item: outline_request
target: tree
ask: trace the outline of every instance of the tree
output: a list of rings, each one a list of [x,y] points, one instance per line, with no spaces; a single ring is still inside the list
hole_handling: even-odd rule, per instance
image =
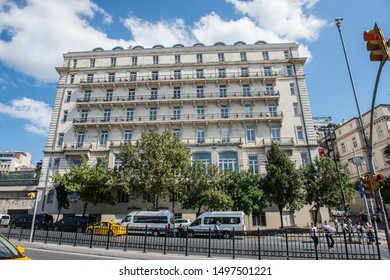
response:
[[[343,205],[339,181],[335,162],[328,157],[319,158],[317,156],[313,161],[301,169],[301,173],[304,186],[306,190],[306,204],[314,204],[316,210],[315,215],[315,223],[317,222],[317,218],[320,207],[339,207]],[[347,167],[340,164],[339,167],[341,175],[341,180],[346,201],[351,200],[355,192],[354,185],[349,183],[349,177]]]
[[[172,202],[173,213],[175,201],[180,201],[183,195],[183,187],[180,183],[180,177],[183,169],[190,161],[191,153],[189,148],[176,136],[170,130],[166,130],[162,133],[158,133],[157,131],[143,132],[140,139],[134,145],[130,143],[126,144],[120,146],[120,150],[117,156],[122,161],[122,168],[117,172],[119,180],[123,185],[124,191],[137,196],[142,197],[148,210],[155,210],[159,209],[159,199],[162,197],[168,197]]]
[[[265,198],[270,204],[275,204],[278,208],[280,216],[281,228],[283,228],[283,223],[282,214],[284,208],[288,208],[293,212],[302,208],[305,196],[298,170],[295,169],[294,164],[287,156],[285,152],[281,150],[277,144],[273,142],[270,149],[267,154],[267,173],[265,177],[262,181],[262,186],[264,190]]]
[[[57,207],[58,211],[57,220],[58,220],[59,215],[61,212],[62,208],[68,209],[70,203],[68,195],[70,195],[69,194],[63,184],[58,184],[56,188],[56,197],[58,205]]]
[[[262,209],[261,204],[263,193],[263,191],[260,187],[261,176],[257,174],[250,171],[236,172],[232,171],[228,171],[223,177],[224,188],[231,197],[233,202],[232,209],[237,210],[244,211],[248,215],[254,212],[258,212]]]
[[[85,215],[89,203],[96,205],[99,203],[107,203],[111,205],[115,205],[116,199],[112,194],[112,190],[115,185],[115,182],[111,174],[110,170],[105,167],[107,161],[105,157],[101,158],[95,166],[88,164],[87,157],[82,154],[81,157],[81,166],[73,165],[73,168],[68,172],[62,175],[58,174],[54,177],[57,182],[65,188],[68,193],[76,192],[84,203],[83,211],[83,215]]]
[[[217,166],[213,165],[205,167],[201,161],[195,161],[186,167],[183,173],[182,180],[185,190],[185,194],[183,197],[182,204],[184,208],[197,208],[197,214],[200,214],[202,209],[209,210],[228,210],[232,205],[232,200],[230,195],[223,189],[222,182],[222,175],[219,171]]]

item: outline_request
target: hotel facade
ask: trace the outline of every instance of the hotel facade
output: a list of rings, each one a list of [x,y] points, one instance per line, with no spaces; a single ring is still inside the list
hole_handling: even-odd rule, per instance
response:
[[[216,164],[222,170],[229,168],[237,171],[248,170],[265,175],[266,155],[273,141],[277,141],[298,168],[317,155],[317,143],[303,69],[306,58],[299,56],[298,45],[293,43],[269,44],[261,40],[252,44],[238,42],[232,45],[222,43],[206,46],[200,43],[190,46],[176,45],[169,47],[158,45],[151,48],[136,46],[127,48],[117,47],[111,50],[96,48],[91,51],[65,53],[63,65],[56,68],[59,78],[47,142],[45,147],[41,179],[39,185],[39,212],[58,213],[55,191],[51,176],[57,172],[63,173],[70,169],[73,163],[79,163],[81,153],[86,154],[91,165],[104,155],[108,160],[108,167],[113,168],[121,163],[114,157],[121,144],[137,141],[144,130],[156,130],[161,132],[168,128],[181,137],[182,141],[191,149],[193,159],[201,160],[206,164]],[[130,211],[144,209],[142,202],[135,197],[123,196],[118,190],[118,203],[114,206],[104,205],[88,206],[88,214],[100,217],[119,220]],[[250,225],[272,227],[280,225],[279,212],[271,207],[259,216],[248,217]],[[306,225],[312,212],[310,206],[306,206],[294,215],[287,210],[283,215],[286,225]],[[82,203],[76,195],[71,197],[70,208],[62,210],[63,215],[82,214]],[[175,207],[178,216],[195,218],[194,210]],[[166,209],[170,209],[170,202],[162,200],[161,204]]]

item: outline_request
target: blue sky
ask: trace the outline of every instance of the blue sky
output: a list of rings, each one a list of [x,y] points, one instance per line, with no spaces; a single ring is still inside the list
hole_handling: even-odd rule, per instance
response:
[[[0,0],[0,150],[21,150],[31,153],[34,164],[42,159],[58,78],[55,67],[62,65],[64,52],[91,50],[96,47],[108,49],[118,46],[142,45],[149,48],[159,43],[168,47],[178,43],[189,45],[199,42],[209,45],[219,41],[231,44],[237,41],[252,43],[262,39],[268,42],[296,42],[301,44],[301,56],[310,57],[304,68],[313,117],[331,117],[336,123],[357,116],[357,110],[339,34],[334,18],[343,17],[342,30],[362,114],[370,110],[374,85],[379,63],[370,61],[362,31],[372,28],[376,22],[383,29],[386,36],[390,38],[390,2],[386,0],[177,0],[66,0]],[[379,86],[376,104],[388,104],[390,99],[390,65],[385,65]]]

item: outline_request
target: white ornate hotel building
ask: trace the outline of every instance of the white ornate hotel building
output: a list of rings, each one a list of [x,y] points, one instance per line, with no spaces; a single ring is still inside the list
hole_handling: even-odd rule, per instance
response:
[[[193,158],[202,160],[205,164],[217,164],[221,169],[232,168],[236,170],[252,170],[261,174],[265,173],[266,155],[272,141],[277,141],[298,167],[317,155],[317,144],[303,69],[306,58],[299,56],[298,45],[293,43],[271,44],[261,41],[252,44],[238,42],[232,45],[217,43],[210,47],[199,43],[189,47],[178,44],[168,48],[158,44],[151,48],[136,46],[125,49],[120,46],[108,51],[98,48],[91,51],[65,53],[63,66],[57,68],[59,79],[47,143],[44,151],[43,172],[39,187],[44,195],[40,202],[45,201],[43,212],[57,213],[57,205],[50,175],[58,171],[63,172],[79,161],[81,153],[87,154],[90,162],[96,162],[99,157],[107,156],[111,168],[120,163],[114,157],[121,143],[127,143],[139,139],[143,130],[154,130],[163,131],[168,128],[181,137],[193,153]],[[88,207],[88,213],[118,220],[131,210],[143,208],[142,203],[137,198],[118,196],[118,203],[114,206],[100,205]],[[275,225],[279,225],[278,212],[271,209],[262,216],[255,218],[252,224],[273,226],[273,214],[277,215]],[[285,218],[286,224],[307,224],[308,215],[290,214],[287,208]],[[69,209],[63,210],[63,214],[82,214],[82,204],[75,196]],[[193,209],[180,209],[175,211],[187,217],[195,214]],[[306,207],[299,212],[308,213],[310,208]],[[166,201],[166,209],[170,209],[170,202]]]

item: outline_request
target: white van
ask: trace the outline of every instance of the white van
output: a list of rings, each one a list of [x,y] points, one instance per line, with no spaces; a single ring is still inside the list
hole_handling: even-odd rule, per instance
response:
[[[223,238],[227,239],[233,237],[233,228],[235,236],[242,235],[245,233],[246,229],[244,222],[244,212],[240,211],[217,211],[215,212],[207,212],[203,213],[197,217],[197,219],[188,226],[187,231],[188,237],[193,237],[203,235],[208,235],[210,232],[210,228],[212,234],[215,235],[216,233],[215,225],[220,222],[218,235]]]
[[[152,235],[157,236],[161,234],[165,234],[166,228],[170,232],[174,231],[175,226],[174,221],[174,215],[172,212],[165,210],[159,211],[138,211],[130,212],[123,220],[122,218],[121,224],[126,225],[130,229],[142,229],[147,227],[148,231],[152,233]]]
[[[10,222],[10,216],[6,214],[0,214],[0,226],[7,227],[9,226]]]

